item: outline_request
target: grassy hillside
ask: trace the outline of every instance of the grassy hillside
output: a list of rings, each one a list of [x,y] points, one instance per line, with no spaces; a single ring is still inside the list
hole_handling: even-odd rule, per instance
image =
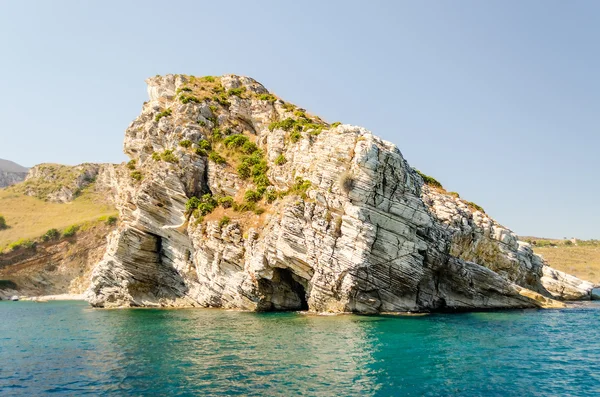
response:
[[[12,191],[0,190],[0,213],[5,219],[8,228],[0,231],[0,252],[7,248],[10,244],[21,239],[36,239],[43,235],[50,229],[57,229],[62,231],[72,225],[77,225],[106,216],[117,215],[114,207],[106,202],[105,197],[97,193],[91,192],[86,190],[72,202],[63,204],[44,201]]]
[[[550,266],[557,269],[595,283],[600,284],[600,241],[596,240],[561,240],[530,237],[521,237],[522,240],[532,243],[534,252],[543,256]]]

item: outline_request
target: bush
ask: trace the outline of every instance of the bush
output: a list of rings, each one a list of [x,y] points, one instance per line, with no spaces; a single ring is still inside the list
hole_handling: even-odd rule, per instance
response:
[[[206,82],[215,82],[216,80],[214,76],[203,76],[205,77],[201,77],[200,80]]]
[[[307,180],[301,179],[303,178],[297,176],[296,181],[292,187],[287,191],[290,193],[295,194],[299,194],[303,196],[304,196],[306,192],[311,186],[311,182]]]
[[[197,98],[193,96],[189,95],[181,95],[179,98],[181,102],[181,103],[186,104],[192,102],[196,103],[200,103],[200,100]]]
[[[58,239],[60,237],[60,233],[56,228],[55,230],[54,228],[49,230],[42,236],[42,240],[45,242]]]
[[[448,195],[458,198],[460,198],[460,197],[459,193],[455,192],[448,192]]]
[[[234,134],[226,137],[223,142],[227,148],[239,148],[241,147],[248,142],[249,142],[249,138],[246,136],[242,134]]]
[[[164,150],[161,155],[161,159],[164,161],[173,163],[177,163],[178,161],[177,157],[173,154],[173,150]]]
[[[204,216],[212,212],[217,206],[217,202],[211,194],[204,194],[201,198],[195,197],[190,198],[186,203],[186,212],[189,213],[193,212]]]
[[[254,211],[255,214],[258,215],[262,215],[265,211],[265,209],[263,208],[256,208]]]
[[[442,189],[443,189],[443,187],[441,183],[434,178],[423,173],[416,169],[415,170],[423,179],[425,184]]]
[[[337,126],[341,125],[341,122],[335,122],[331,124],[330,127],[333,128],[337,127]]]
[[[219,94],[221,95],[215,95],[213,98],[214,101],[227,108],[228,108],[232,105],[231,104],[227,99],[227,97],[223,94]]]
[[[181,147],[188,148],[192,145],[192,142],[190,140],[186,139],[179,142],[179,144]]]
[[[236,96],[241,98],[243,93],[247,92],[246,91],[246,87],[240,87],[238,88],[234,88],[227,91],[227,94],[230,96]]]
[[[287,161],[284,155],[282,154],[280,154],[275,160],[275,164],[280,166],[286,163]]]
[[[241,212],[248,211],[255,211],[256,209],[256,203],[254,202],[244,202],[240,204],[235,203],[233,207],[234,210],[237,211]]]
[[[285,131],[290,131],[297,123],[297,121],[291,118],[286,118],[286,119],[276,122],[272,122],[268,127],[270,131],[272,131],[276,129],[281,129]]]
[[[219,223],[219,227],[222,228],[228,224],[230,223],[230,218],[228,216],[224,216],[220,219]]]
[[[232,207],[234,203],[234,201],[233,197],[229,196],[225,196],[223,197],[219,197],[217,201],[220,206],[226,209]]]
[[[130,174],[131,178],[137,181],[141,181],[143,178],[143,176],[141,172],[136,170],[137,171],[132,171]]]
[[[110,226],[115,225],[117,223],[118,219],[116,216],[109,216],[106,221],[106,224]]]
[[[4,216],[0,215],[0,230],[3,230],[9,227],[7,225],[6,222]]]
[[[214,128],[212,131],[212,133],[211,138],[213,142],[219,142],[221,139],[222,141],[222,134],[219,128]]]
[[[349,193],[352,189],[354,185],[354,180],[352,176],[349,173],[345,172],[340,177],[339,181],[341,189],[346,193]]]
[[[21,249],[34,249],[37,245],[35,241],[24,239],[20,239],[17,241],[12,243],[8,245],[9,250],[14,251]]]
[[[249,178],[252,173],[251,171],[251,167],[247,162],[243,161],[238,165],[237,170],[237,172],[239,176],[243,179],[245,179]]]
[[[172,114],[172,110],[169,108],[168,108],[163,111],[159,113],[155,116],[155,120],[156,122],[160,121],[161,118],[169,116]]]
[[[296,143],[302,138],[302,134],[298,131],[293,131],[290,135],[290,140],[292,143]]]
[[[256,202],[260,201],[261,197],[261,193],[260,195],[257,191],[249,189],[249,190],[246,191],[244,195],[244,200],[248,202],[256,203]]]
[[[467,204],[471,209],[479,211],[483,213],[485,213],[484,209],[480,206],[473,202],[467,202]]]
[[[68,227],[63,231],[63,237],[70,237],[74,236],[79,229],[79,226],[75,225],[72,225]]]
[[[204,139],[201,139],[198,143],[198,147],[201,149],[205,150],[209,150],[211,149],[211,145],[209,141]]]
[[[161,157],[159,153],[155,152],[153,152],[152,155],[152,159],[155,161],[160,161],[161,159]]]
[[[274,103],[277,99],[275,96],[269,93],[264,93],[266,94],[259,94],[257,99],[267,101],[271,103]]]
[[[275,201],[278,197],[277,193],[273,190],[269,190],[265,192],[265,198],[267,202],[269,204]]]
[[[192,89],[188,87],[181,87],[176,90],[176,93],[185,92],[192,92]]]
[[[226,159],[217,153],[213,151],[214,152],[210,152],[209,157],[210,160],[217,164],[224,164],[226,163]]]
[[[242,146],[241,151],[246,154],[251,154],[259,150],[256,144],[250,141],[248,141]]]
[[[201,202],[199,198],[197,197],[191,197],[186,203],[186,212],[189,213],[198,208],[198,207]]]
[[[136,161],[137,160],[133,159],[131,160],[127,163],[127,167],[131,170],[135,170],[136,166]]]

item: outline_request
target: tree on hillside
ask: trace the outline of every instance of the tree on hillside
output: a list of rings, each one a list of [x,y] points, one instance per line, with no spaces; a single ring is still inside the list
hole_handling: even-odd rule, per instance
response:
[[[0,217],[0,230],[6,229],[7,227],[6,221],[5,219],[1,214]]]

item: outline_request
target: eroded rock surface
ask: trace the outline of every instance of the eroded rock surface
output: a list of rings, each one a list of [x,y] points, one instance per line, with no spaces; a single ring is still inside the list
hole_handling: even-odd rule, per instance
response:
[[[561,307],[557,299],[589,299],[592,288],[580,280],[565,276],[547,277],[551,272],[529,246],[518,241],[515,234],[457,197],[423,184],[423,179],[409,166],[396,146],[357,126],[327,123],[270,94],[262,85],[247,77],[198,78],[172,75],[147,79],[150,100],[126,131],[124,150],[132,158],[130,178],[119,178],[117,204],[122,222],[112,235],[104,258],[94,270],[87,298],[93,306],[195,306],[263,310],[290,310],[307,309],[318,312],[357,312],[366,313],[412,311],[462,310],[529,307]],[[235,202],[206,211],[189,205],[192,196],[206,203],[229,195]],[[257,153],[249,143],[239,147],[226,138],[240,135],[256,145],[262,151]],[[262,198],[254,205],[249,194],[252,189]],[[257,156],[249,170],[243,166],[250,156]]]
[[[86,163],[75,166],[45,163],[34,166],[30,169],[23,183],[10,187],[15,191],[47,201],[65,203],[72,201],[85,189],[91,189],[105,196],[109,202],[113,202],[118,183],[119,173],[123,173],[123,165]]]

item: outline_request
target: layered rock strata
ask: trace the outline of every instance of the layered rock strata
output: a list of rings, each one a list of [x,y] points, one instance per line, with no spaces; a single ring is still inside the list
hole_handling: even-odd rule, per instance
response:
[[[583,299],[591,297],[591,284],[553,271],[509,230],[463,200],[444,191],[424,184],[423,179],[410,167],[396,146],[379,138],[364,128],[336,123],[329,124],[280,99],[251,78],[229,75],[218,78],[167,75],[147,79],[149,100],[127,130],[123,150],[132,159],[130,177],[120,179],[116,202],[122,222],[110,237],[104,259],[96,266],[86,297],[96,307],[149,306],[194,306],[262,310],[310,310],[316,312],[360,312],[439,311],[537,307],[561,307],[560,299]]]

